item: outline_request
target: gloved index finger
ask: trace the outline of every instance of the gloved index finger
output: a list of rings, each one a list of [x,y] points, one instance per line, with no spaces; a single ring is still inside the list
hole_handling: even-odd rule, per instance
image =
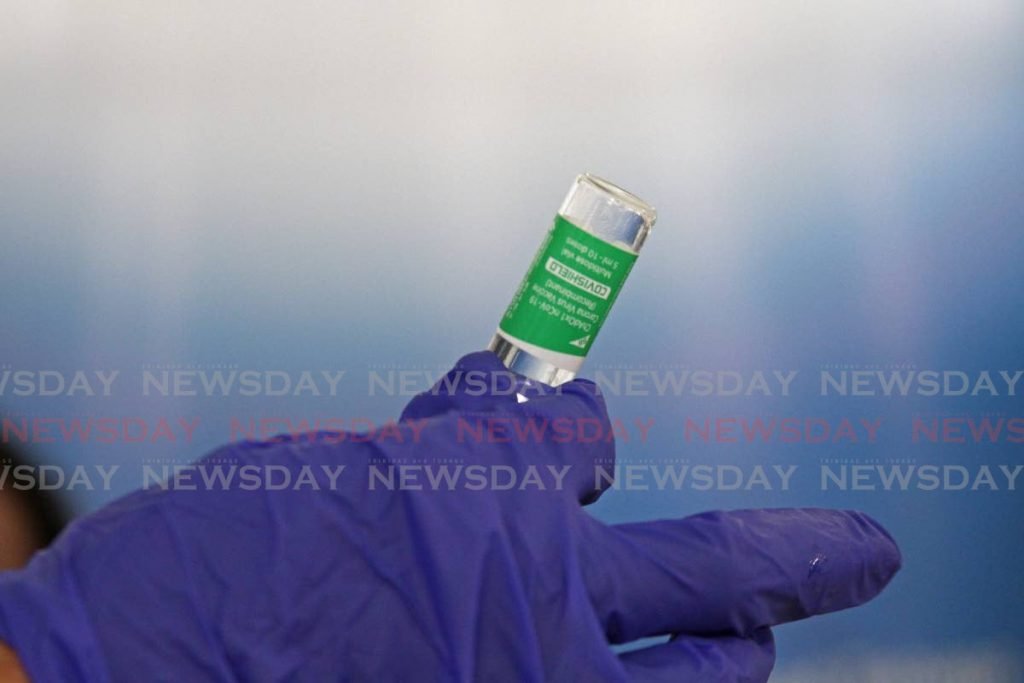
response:
[[[771,509],[707,513],[686,518],[606,527],[595,520],[584,527],[581,564],[593,604],[612,642],[626,642],[642,637],[679,632],[695,634],[728,633],[746,636],[758,629],[858,605],[878,595],[902,565],[899,549],[885,530],[871,518],[860,512],[819,509]]]

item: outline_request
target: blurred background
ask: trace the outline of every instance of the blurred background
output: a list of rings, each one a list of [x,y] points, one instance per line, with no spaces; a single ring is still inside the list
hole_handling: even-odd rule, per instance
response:
[[[656,421],[648,439],[619,444],[621,462],[800,466],[788,490],[621,490],[604,497],[593,511],[608,522],[684,515],[708,508],[815,505],[863,509],[880,519],[901,543],[905,567],[886,593],[865,608],[779,629],[777,681],[1024,681],[1024,480],[971,490],[820,490],[820,464],[888,463],[1012,467],[1024,462],[1024,444],[1007,441],[914,443],[910,427],[913,417],[1023,418],[1024,379],[1012,396],[1005,381],[998,395],[821,396],[821,369],[1012,372],[1024,367],[1024,4],[1010,0],[907,2],[447,2],[303,3],[6,1],[0,26],[0,359],[3,439],[38,465],[120,468],[108,486],[57,486],[68,507],[80,515],[138,486],[143,464],[185,463],[233,437],[232,420],[324,418],[386,420],[429,381],[373,390],[373,378],[436,376],[462,353],[485,346],[575,174],[590,170],[633,191],[659,208],[659,221],[583,373],[798,370],[789,396],[608,394],[613,417]],[[725,416],[885,420],[874,443],[703,443],[684,439],[683,423]],[[143,372],[212,371],[345,372],[334,394],[288,396],[142,391]],[[63,426],[73,419],[131,418],[130,434],[105,443],[52,428],[24,436],[18,429],[38,418]],[[79,371],[92,380],[92,393],[69,388]],[[119,372],[108,396],[94,373]],[[160,418],[171,424],[175,439],[155,434]]]

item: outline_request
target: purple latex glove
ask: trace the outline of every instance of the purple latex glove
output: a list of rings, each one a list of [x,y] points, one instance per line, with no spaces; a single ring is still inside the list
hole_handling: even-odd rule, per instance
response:
[[[594,464],[612,465],[615,444],[559,438],[508,437],[510,425],[599,420],[608,429],[606,409],[593,384],[579,379],[520,405],[511,391],[479,392],[480,383],[461,381],[470,376],[510,380],[494,354],[483,352],[464,357],[436,390],[412,399],[391,437],[359,442],[334,434],[224,447],[199,463],[280,468],[298,477],[308,470],[318,485],[280,490],[234,486],[139,491],[73,524],[50,550],[38,555],[26,570],[0,576],[0,638],[16,650],[33,681],[550,681],[711,682],[767,680],[775,659],[770,626],[860,604],[878,594],[900,567],[900,552],[885,530],[863,513],[827,510],[756,510],[708,513],[678,520],[608,526],[587,515],[580,502],[596,499]],[[496,490],[467,475],[450,489],[443,479],[434,491],[424,471],[389,490],[379,475],[401,465],[471,467],[521,478],[532,468],[543,475],[546,488]],[[674,634],[669,642],[618,656],[608,645],[660,634]]]

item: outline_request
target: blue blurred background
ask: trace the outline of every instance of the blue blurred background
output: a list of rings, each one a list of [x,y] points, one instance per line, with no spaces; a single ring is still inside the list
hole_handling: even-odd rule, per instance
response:
[[[916,2],[520,2],[234,3],[229,2],[7,2],[0,38],[0,371],[121,371],[111,396],[0,395],[5,417],[201,419],[193,438],[152,443],[36,442],[25,446],[39,463],[122,466],[111,490],[69,490],[75,509],[84,513],[138,485],[141,463],[187,462],[230,438],[230,420],[271,417],[383,420],[397,415],[408,395],[369,388],[369,377],[410,370],[436,375],[461,354],[485,345],[575,173],[589,170],[621,184],[658,206],[660,220],[588,362],[587,372],[798,370],[790,396],[608,395],[613,417],[656,420],[649,439],[620,444],[622,462],[800,466],[789,491],[616,491],[594,507],[609,522],[680,515],[717,507],[821,505],[864,509],[884,522],[904,548],[905,568],[884,596],[865,608],[778,630],[779,681],[1024,681],[1024,476],[1013,491],[821,491],[817,471],[822,462],[1015,466],[1024,461],[1021,443],[912,443],[913,416],[1023,417],[1024,379],[1013,396],[820,396],[820,369],[1011,371],[1024,367],[1024,4],[1007,0]],[[144,370],[345,370],[336,396],[143,396],[138,378]],[[696,443],[683,439],[683,420],[725,416],[884,419],[878,440],[869,444]]]

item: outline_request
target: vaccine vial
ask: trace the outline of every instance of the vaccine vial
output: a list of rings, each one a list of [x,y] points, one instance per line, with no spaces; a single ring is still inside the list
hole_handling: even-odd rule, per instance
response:
[[[501,320],[489,347],[509,369],[526,378],[550,386],[556,386],[572,379],[578,372],[608,314],[656,220],[654,208],[622,188],[589,173],[577,177]]]

